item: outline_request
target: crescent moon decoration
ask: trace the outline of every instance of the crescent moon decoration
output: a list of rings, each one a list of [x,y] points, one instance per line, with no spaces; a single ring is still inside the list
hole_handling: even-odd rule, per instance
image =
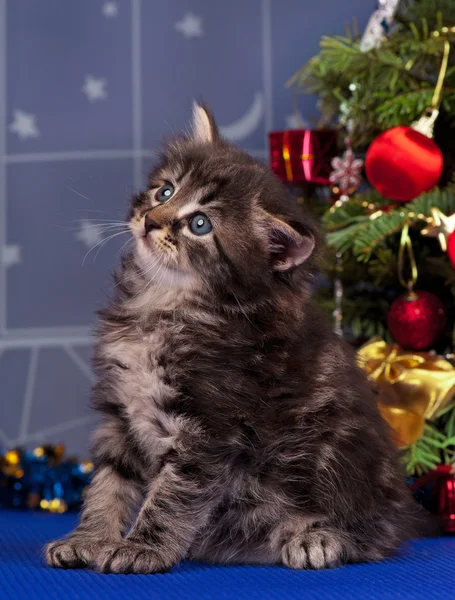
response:
[[[229,125],[219,127],[222,136],[226,137],[229,141],[234,142],[244,139],[250,135],[259,125],[263,116],[264,108],[263,92],[257,92],[250,108],[244,116]]]

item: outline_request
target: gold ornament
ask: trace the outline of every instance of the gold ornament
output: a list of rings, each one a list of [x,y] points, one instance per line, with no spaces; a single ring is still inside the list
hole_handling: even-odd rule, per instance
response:
[[[455,213],[448,217],[437,208],[431,208],[431,214],[433,219],[433,223],[421,231],[422,236],[437,237],[439,241],[442,251],[447,251],[447,242],[448,238],[455,230]]]
[[[357,355],[358,364],[365,370],[370,379],[376,382],[379,393],[379,407],[383,416],[395,432],[397,445],[404,446],[416,441],[422,434],[425,420],[434,418],[450,401],[455,393],[455,368],[446,360],[425,352],[409,353],[395,344],[388,344],[377,336],[360,348]]]

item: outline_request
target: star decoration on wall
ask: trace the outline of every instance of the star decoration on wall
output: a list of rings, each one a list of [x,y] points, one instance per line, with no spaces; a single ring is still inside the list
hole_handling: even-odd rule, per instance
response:
[[[117,2],[113,1],[107,1],[103,4],[102,9],[102,11],[103,15],[107,18],[112,18],[117,16],[118,14],[118,6]]]
[[[4,266],[8,268],[21,263],[21,247],[18,245],[4,245],[1,254],[1,261]]]
[[[107,83],[106,79],[93,77],[92,75],[87,75],[84,84],[82,88],[83,93],[87,96],[88,100],[93,101],[102,99],[106,99],[108,95],[106,87],[107,87]]]
[[[89,248],[102,241],[103,239],[101,226],[93,223],[87,220],[82,220],[81,225],[79,231],[75,234],[75,238],[85,244]]]
[[[455,213],[450,216],[445,215],[443,212],[436,208],[431,208],[431,214],[433,219],[433,223],[421,231],[422,235],[430,237],[437,237],[442,251],[447,251],[447,241],[450,236],[455,230]]]
[[[36,119],[34,115],[25,112],[19,109],[15,109],[13,112],[13,120],[9,127],[9,131],[10,131],[18,135],[19,139],[24,140],[31,137],[38,137],[40,134],[36,124]]]
[[[186,39],[198,38],[203,36],[202,18],[197,16],[190,12],[185,14],[183,18],[179,21],[175,23],[175,29],[181,33]]]

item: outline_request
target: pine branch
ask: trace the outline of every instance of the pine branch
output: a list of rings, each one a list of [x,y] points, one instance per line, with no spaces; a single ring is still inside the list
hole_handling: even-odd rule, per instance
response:
[[[405,466],[406,472],[409,476],[415,474],[419,476],[436,468],[442,461],[442,453],[445,447],[446,442],[446,438],[437,430],[435,426],[427,422],[425,425],[423,435],[413,444],[402,449],[402,460]]]
[[[443,47],[441,39],[430,35],[434,27],[451,26],[454,12],[453,7],[451,13],[443,13],[443,18],[435,17],[437,8],[431,11],[415,8],[420,2],[413,2],[416,14],[422,14],[419,18],[409,19],[409,11],[401,16],[401,24],[382,45],[367,52],[361,52],[359,43],[347,37],[323,37],[320,44],[320,52],[298,71],[287,83],[310,93],[319,94],[321,108],[325,122],[333,122],[340,113],[340,105],[345,104],[357,126],[353,139],[355,148],[363,148],[380,131],[399,124],[408,124],[417,119],[430,104],[441,62]],[[455,53],[451,52],[444,85],[443,104],[448,113],[452,113],[455,102]]]
[[[400,11],[400,18],[405,26],[412,22],[417,22],[423,19],[427,21],[430,29],[440,28],[443,20],[444,25],[449,26],[455,26],[455,5],[452,0],[418,0],[418,1],[406,4],[405,12]],[[437,22],[441,18],[441,23]],[[438,12],[440,16],[438,18]]]
[[[389,304],[380,291],[373,293],[369,290],[362,291],[358,285],[358,280],[356,280],[356,285],[344,285],[344,294],[342,303],[343,319],[343,324],[344,328],[351,331],[354,338],[359,339],[368,339],[375,336],[379,336],[388,341],[392,341],[387,329],[386,321]],[[323,312],[331,319],[335,306],[333,295],[333,287],[328,288],[319,289],[315,297],[315,301]]]
[[[446,254],[436,257],[428,257],[425,262],[428,263],[428,269],[434,277],[440,277],[443,279],[446,286],[454,290],[453,292],[455,296],[455,270],[449,260]]]
[[[370,259],[368,263],[368,272],[369,278],[375,286],[393,285],[397,285],[397,253],[389,248],[378,248],[375,257]]]
[[[327,236],[327,243],[337,251],[342,252],[350,251],[360,261],[368,261],[377,247],[384,243],[391,235],[401,231],[406,220],[412,228],[424,218],[431,216],[431,208],[436,207],[446,214],[451,214],[455,212],[455,195],[451,189],[442,190],[438,188],[434,189],[402,207],[383,213],[373,220],[361,203],[361,195],[351,207],[350,200],[333,212],[328,211],[324,217],[324,224],[329,232]],[[388,200],[384,199],[384,203]]]

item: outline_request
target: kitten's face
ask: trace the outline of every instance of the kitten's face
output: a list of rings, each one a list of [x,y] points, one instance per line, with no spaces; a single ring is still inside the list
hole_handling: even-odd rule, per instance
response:
[[[166,285],[181,286],[188,285],[209,288],[239,289],[269,282],[277,271],[288,271],[298,268],[313,251],[314,237],[303,225],[297,230],[286,223],[289,201],[283,187],[266,168],[235,148],[220,140],[213,120],[208,110],[196,105],[193,120],[193,136],[173,143],[169,147],[160,166],[152,173],[147,191],[134,199],[130,226],[136,241],[136,261],[144,272]]]

